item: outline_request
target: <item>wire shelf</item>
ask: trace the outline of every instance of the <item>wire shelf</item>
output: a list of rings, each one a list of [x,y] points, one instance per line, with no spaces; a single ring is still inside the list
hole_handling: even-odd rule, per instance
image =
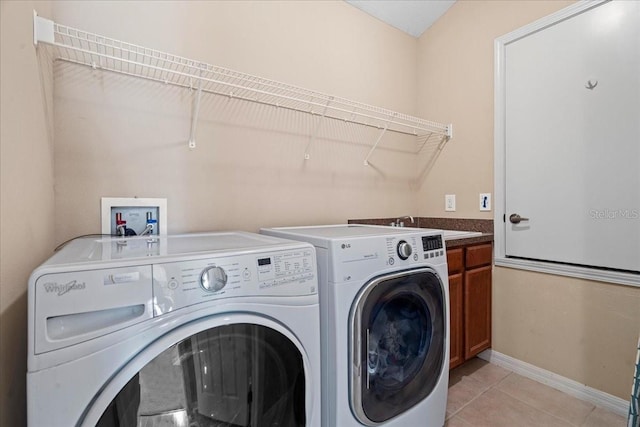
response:
[[[197,98],[194,102],[194,109],[190,145],[195,146],[194,135],[201,92],[233,98],[316,115],[327,118],[381,129],[381,138],[385,131],[395,132],[418,137],[418,142],[437,137],[447,142],[452,136],[452,126],[438,123],[377,107],[220,67],[102,36],[62,25],[38,16],[34,14],[34,44],[44,43],[53,47],[55,59],[181,87],[197,90]]]

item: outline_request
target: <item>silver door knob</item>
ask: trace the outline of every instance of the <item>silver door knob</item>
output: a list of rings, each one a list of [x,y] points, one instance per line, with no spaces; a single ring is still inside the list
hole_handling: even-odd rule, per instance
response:
[[[512,214],[511,214],[509,218],[510,222],[514,224],[518,224],[522,221],[527,221],[530,219],[522,217],[518,214],[514,214],[516,213]]]

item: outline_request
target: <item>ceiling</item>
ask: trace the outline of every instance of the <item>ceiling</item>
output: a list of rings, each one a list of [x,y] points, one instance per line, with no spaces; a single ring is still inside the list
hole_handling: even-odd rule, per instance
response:
[[[417,38],[427,29],[455,3],[455,0],[345,0],[346,2],[380,20]]]

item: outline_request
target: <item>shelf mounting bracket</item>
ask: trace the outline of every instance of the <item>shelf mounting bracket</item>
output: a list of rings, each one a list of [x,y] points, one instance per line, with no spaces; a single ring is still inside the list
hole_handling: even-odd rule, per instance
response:
[[[371,149],[366,157],[363,162],[364,166],[369,166],[369,161],[368,161],[372,154],[374,152],[382,138],[386,132],[388,128],[389,123],[387,122],[378,137]]]
[[[202,81],[201,77],[198,81],[198,85],[196,94],[194,98],[193,105],[192,120],[191,122],[190,135],[188,143],[190,149],[196,148],[196,143],[195,136],[197,125],[198,118],[199,114],[200,105],[202,90]],[[200,77],[202,76],[202,72],[200,72]]]
[[[330,104],[334,97],[330,97],[330,98],[325,105],[322,113],[319,119],[313,132],[310,137],[306,147],[305,148],[304,159],[309,160],[310,158],[309,149],[311,145],[315,139],[317,135],[321,125],[325,117]]]
[[[34,46],[38,46],[38,42],[43,42],[49,44],[55,44],[54,27],[54,22],[45,18],[38,16],[37,11],[33,9],[33,30]]]

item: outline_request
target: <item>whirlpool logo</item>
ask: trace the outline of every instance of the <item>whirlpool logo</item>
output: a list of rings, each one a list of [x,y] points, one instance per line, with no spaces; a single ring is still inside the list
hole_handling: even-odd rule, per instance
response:
[[[45,291],[48,293],[55,293],[59,296],[62,296],[72,291],[79,290],[84,290],[86,287],[86,283],[74,280],[64,284],[60,284],[53,282],[49,282],[44,284]]]

